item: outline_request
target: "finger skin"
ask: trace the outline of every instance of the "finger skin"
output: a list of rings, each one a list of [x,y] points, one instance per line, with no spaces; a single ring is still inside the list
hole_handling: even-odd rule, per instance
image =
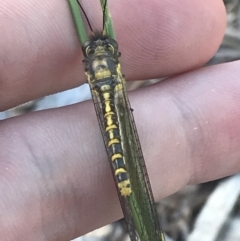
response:
[[[77,86],[85,82],[84,70],[80,45],[78,41],[67,1],[51,0],[43,0],[39,1],[33,0],[9,0],[0,2],[0,88],[0,111],[40,97]],[[175,75],[203,65],[214,55],[222,40],[226,23],[225,9],[222,1],[216,0],[201,1],[195,0],[171,0],[153,0],[149,1],[143,0],[121,1],[113,0],[109,2],[117,37],[122,55],[121,60],[123,67],[123,71],[128,80],[134,80],[156,78],[163,76]],[[100,7],[96,5],[96,0],[82,1],[92,24],[97,30],[102,28]]]
[[[0,237],[4,237],[3,241],[30,240],[42,241],[53,240],[64,241],[72,239],[120,218],[122,216],[100,132],[98,126],[92,102],[88,101],[73,106],[34,113],[0,122],[0,189],[1,197],[0,201],[1,219]],[[236,173],[240,171],[240,153],[239,149],[240,141],[240,84],[239,80],[240,68],[240,61],[231,63],[200,69],[130,93],[130,98],[151,182],[156,200],[176,192],[187,184],[193,184],[209,181]]]

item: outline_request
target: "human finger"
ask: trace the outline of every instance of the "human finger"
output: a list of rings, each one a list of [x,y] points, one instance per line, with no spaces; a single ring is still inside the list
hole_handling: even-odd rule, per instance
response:
[[[1,25],[0,32],[0,54],[1,58],[0,67],[0,110],[4,110],[31,100],[77,86],[86,81],[84,70],[80,45],[78,41],[67,1],[47,0],[38,1],[32,0],[10,1],[0,1],[0,21]],[[134,0],[125,2],[119,1],[109,1],[117,38],[122,54],[121,61],[123,65],[123,71],[128,80],[157,78],[163,76],[174,75],[201,66],[211,58],[218,48],[222,39],[225,29],[225,9],[222,1],[215,0],[203,1],[194,0],[172,1],[163,0],[145,1]],[[82,2],[93,26],[102,28],[100,7],[96,4],[96,0]]]
[[[114,185],[97,121],[91,101],[87,101],[73,106],[39,112],[7,120],[0,123],[0,172],[0,189],[1,195],[0,204],[1,216],[5,218],[1,225],[0,234],[6,241],[18,240],[69,240],[120,218],[121,214],[119,203]],[[156,200],[172,194],[188,184],[205,182],[240,172],[239,151],[240,135],[240,82],[238,81],[240,72],[240,62],[238,62],[203,68],[130,93],[130,98],[153,190]]]

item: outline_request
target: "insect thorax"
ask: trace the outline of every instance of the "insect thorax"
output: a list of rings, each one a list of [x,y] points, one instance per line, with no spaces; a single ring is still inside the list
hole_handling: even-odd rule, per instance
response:
[[[83,45],[83,51],[84,55],[85,69],[88,79],[89,84],[93,87],[96,83],[101,82],[105,79],[117,79],[117,76],[119,76],[119,71],[120,67],[118,58],[119,58],[118,46],[117,42],[113,39],[107,38],[101,35],[99,38],[88,41]]]

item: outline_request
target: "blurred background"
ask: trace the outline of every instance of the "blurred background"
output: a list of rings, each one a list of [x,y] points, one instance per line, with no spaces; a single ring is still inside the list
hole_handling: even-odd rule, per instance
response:
[[[157,204],[157,208],[159,215],[159,220],[163,229],[167,236],[167,241],[240,241],[240,200],[239,196],[240,190],[240,174],[231,177],[199,185],[188,186],[177,193],[164,199]],[[206,65],[210,65],[233,61],[240,59],[240,0],[225,0],[224,2],[226,7],[228,23],[224,39],[221,46],[216,54]],[[80,87],[32,101],[4,112],[0,112],[0,120],[19,115],[29,112],[69,105],[92,98],[91,97],[88,85],[85,84]],[[94,231],[84,236],[73,241],[129,241],[124,220],[119,221]],[[160,80],[147,80],[127,84],[128,91],[144,86],[154,83]]]

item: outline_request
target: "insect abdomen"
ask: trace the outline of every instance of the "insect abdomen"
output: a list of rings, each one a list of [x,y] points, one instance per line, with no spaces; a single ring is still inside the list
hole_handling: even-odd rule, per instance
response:
[[[114,102],[113,90],[110,85],[104,85],[100,88],[101,90],[100,97],[102,100],[102,107],[104,119],[105,127],[105,134],[107,138],[107,148],[109,152],[112,165],[119,190],[122,196],[128,196],[132,193],[130,182],[129,175],[126,168],[126,164],[124,158],[123,150],[121,141],[119,128],[117,116],[114,106]]]

